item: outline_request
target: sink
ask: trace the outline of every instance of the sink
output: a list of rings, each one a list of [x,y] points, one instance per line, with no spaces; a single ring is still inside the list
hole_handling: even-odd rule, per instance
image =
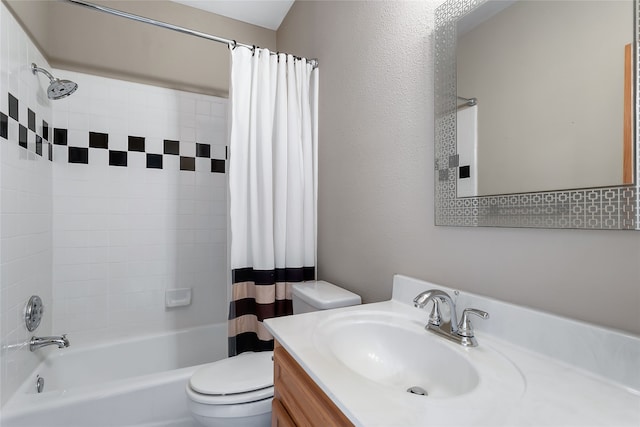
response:
[[[479,348],[466,348],[425,331],[426,318],[419,320],[387,312],[355,311],[331,316],[316,326],[314,333],[314,344],[319,353],[343,366],[348,372],[359,376],[391,390],[421,394],[433,399],[457,397],[474,391],[479,385],[484,374],[492,374],[486,370],[499,370],[492,375],[507,374],[515,369],[508,361],[486,349]]]

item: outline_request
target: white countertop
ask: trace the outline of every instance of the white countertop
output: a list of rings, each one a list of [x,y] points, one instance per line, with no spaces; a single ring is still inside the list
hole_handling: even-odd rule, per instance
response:
[[[448,291],[445,287],[398,276],[394,280],[394,299],[384,302],[265,320],[266,326],[282,345],[356,426],[572,426],[640,426],[640,392],[635,387],[635,378],[631,378],[631,386],[608,380],[598,372],[592,372],[574,367],[585,365],[582,361],[563,360],[548,356],[544,348],[539,352],[503,339],[508,333],[489,334],[480,330],[481,320],[474,320],[479,347],[466,348],[425,331],[425,339],[439,340],[445,345],[477,365],[488,354],[508,359],[514,365],[517,378],[512,373],[484,376],[474,390],[456,397],[440,398],[412,395],[404,391],[393,389],[362,377],[318,347],[318,337],[324,321],[338,315],[382,312],[403,316],[426,323],[427,312],[413,307],[406,300],[406,295],[417,295],[416,289],[424,290],[438,288]],[[636,358],[640,348],[640,339],[622,334],[623,345],[610,349],[615,355],[607,359],[612,363],[629,365],[615,368],[623,373],[640,368],[640,359]],[[460,306],[460,301],[474,301],[473,307],[483,309],[487,304],[492,307],[491,317],[495,327],[495,322],[515,323],[513,319],[500,318],[502,314],[514,310],[514,306],[502,307],[501,302],[467,294],[458,300],[458,313],[468,305]],[[520,329],[523,334],[530,334],[535,338],[545,334],[530,324]],[[594,353],[585,357],[591,359],[606,357]],[[575,321],[552,317],[559,322],[568,321],[574,327]],[[396,286],[405,286],[404,292],[396,292]],[[578,327],[583,328],[591,326],[578,323]],[[602,346],[602,342],[593,342],[594,346]],[[528,316],[532,310],[524,309]],[[540,316],[550,316],[540,312]]]

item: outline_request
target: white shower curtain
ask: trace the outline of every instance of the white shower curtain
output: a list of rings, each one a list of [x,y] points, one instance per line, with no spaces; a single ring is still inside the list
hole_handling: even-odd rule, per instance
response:
[[[232,50],[230,156],[229,161],[232,291],[229,315],[229,355],[250,351],[266,350],[273,347],[273,339],[261,323],[266,318],[291,314],[291,282],[315,279],[317,172],[317,107],[318,73],[308,61],[285,54],[273,54],[265,49],[251,49],[237,47]]]

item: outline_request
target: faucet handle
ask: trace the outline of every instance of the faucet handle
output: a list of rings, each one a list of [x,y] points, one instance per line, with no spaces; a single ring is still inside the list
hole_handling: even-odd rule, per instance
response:
[[[441,324],[442,318],[439,306],[439,301],[436,297],[433,300],[433,306],[429,315],[429,321],[428,319],[429,324],[434,326],[438,326]]]
[[[489,313],[485,312],[485,311],[472,308],[467,308],[463,310],[462,318],[459,323],[457,333],[461,336],[470,338],[474,336],[474,330],[468,315],[472,314],[485,319],[489,318]]]

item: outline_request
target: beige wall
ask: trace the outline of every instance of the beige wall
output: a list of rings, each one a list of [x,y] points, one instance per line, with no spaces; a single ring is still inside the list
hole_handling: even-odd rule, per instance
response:
[[[320,58],[319,235],[319,276],[361,294],[366,302],[388,299],[391,294],[392,274],[401,273],[500,299],[607,326],[640,333],[640,233],[607,231],[434,227],[433,39],[433,13],[440,1],[400,2],[304,2],[296,2],[278,32],[278,49]]]
[[[64,2],[35,0],[4,0],[45,53],[53,67],[139,82],[177,89],[221,96],[228,94],[230,56],[226,45],[106,14]],[[91,0],[92,2],[138,15],[249,44],[275,49],[276,36],[274,31],[248,24],[172,2],[152,0],[122,1]]]
[[[461,96],[478,98],[478,194],[484,195],[617,185],[622,185],[624,62],[624,46],[633,42],[633,1],[519,1],[459,38],[457,48],[457,74],[458,92]]]

